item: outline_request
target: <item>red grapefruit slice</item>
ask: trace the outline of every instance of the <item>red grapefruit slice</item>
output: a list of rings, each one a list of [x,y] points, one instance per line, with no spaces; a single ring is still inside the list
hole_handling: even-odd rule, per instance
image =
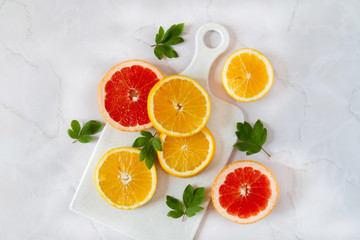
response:
[[[147,101],[148,95],[151,89],[158,81],[164,77],[163,73],[159,69],[147,62],[140,60],[128,60],[117,65],[110,69],[100,83],[98,93],[98,101],[101,113],[106,121],[111,125],[119,130],[132,132],[144,130],[152,127],[147,111]]]
[[[259,221],[269,215],[276,205],[279,195],[279,190],[277,182],[274,176],[269,169],[262,164],[249,160],[245,160],[235,162],[225,167],[216,178],[212,187],[212,198],[213,204],[218,213],[230,221],[241,224],[249,224]]]

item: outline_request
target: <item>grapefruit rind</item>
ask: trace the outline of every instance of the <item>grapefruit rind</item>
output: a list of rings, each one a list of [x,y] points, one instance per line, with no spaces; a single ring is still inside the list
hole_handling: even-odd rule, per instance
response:
[[[209,142],[210,153],[203,162],[199,166],[192,170],[191,171],[181,172],[174,169],[169,166],[163,156],[163,151],[157,151],[158,159],[160,164],[164,171],[175,177],[186,178],[198,175],[200,173],[210,164],[214,157],[215,153],[216,146],[215,144],[215,140],[213,136],[208,128],[205,127],[200,131],[204,133],[206,137]],[[166,141],[167,134],[161,133],[159,137],[161,141],[163,146],[164,141]]]
[[[147,104],[148,104],[148,112],[150,120],[155,128],[160,132],[170,136],[177,137],[187,137],[195,134],[201,131],[205,126],[210,116],[211,108],[211,104],[210,99],[206,91],[202,88],[200,84],[198,83],[193,79],[189,77],[181,75],[171,75],[162,79],[154,85],[150,92],[149,92]],[[153,99],[156,92],[163,84],[172,80],[174,79],[178,79],[185,80],[190,82],[202,93],[206,100],[207,107],[207,111],[206,114],[203,119],[202,123],[195,129],[191,131],[186,133],[182,133],[173,131],[166,129],[159,123],[154,115],[153,108],[154,110],[154,103]]]
[[[257,222],[268,216],[276,206],[279,196],[279,187],[275,177],[269,169],[264,165],[258,162],[250,160],[243,160],[237,161],[232,163],[227,166],[219,173],[214,182],[212,188],[212,201],[215,208],[218,213],[226,219],[235,223],[242,224],[249,224]],[[219,200],[220,196],[219,191],[220,186],[223,184],[228,174],[232,172],[238,168],[243,168],[245,167],[251,167],[255,170],[259,170],[262,174],[266,175],[270,182],[270,187],[272,191],[270,198],[268,200],[268,205],[266,209],[262,211],[257,215],[246,219],[239,218],[239,217],[228,214],[224,208],[220,204]]]
[[[233,53],[226,59],[222,72],[222,79],[223,85],[227,93],[236,100],[240,102],[250,102],[258,100],[265,96],[268,93],[272,86],[274,81],[274,72],[271,64],[269,60],[263,54],[258,51],[254,49],[248,48],[244,48],[238,50]],[[232,59],[236,56],[241,54],[244,53],[254,54],[265,63],[267,71],[269,74],[269,80],[266,86],[263,91],[262,91],[256,95],[250,98],[241,97],[237,95],[234,91],[230,89],[227,83],[227,80],[226,73],[230,64]]]
[[[113,127],[119,130],[124,131],[130,132],[139,131],[145,130],[150,128],[153,126],[150,120],[149,123],[142,125],[137,124],[137,125],[129,127],[123,126],[117,122],[112,119],[108,113],[105,108],[104,101],[106,95],[105,88],[106,84],[116,72],[126,67],[131,67],[135,65],[139,65],[145,68],[151,69],[157,76],[160,80],[166,76],[158,69],[158,68],[151,64],[147,62],[142,60],[135,59],[133,60],[128,60],[120,63],[111,68],[106,74],[102,80],[99,85],[98,92],[98,104],[102,115],[107,122]]]
[[[101,158],[96,167],[94,176],[95,184],[97,190],[101,196],[107,203],[116,208],[124,210],[131,210],[139,207],[142,206],[148,202],[153,196],[155,192],[157,183],[157,175],[155,166],[154,166],[150,169],[152,177],[152,186],[150,191],[147,197],[142,201],[130,206],[127,206],[119,205],[110,200],[102,190],[99,184],[99,175],[98,177],[99,170],[106,159],[109,155],[116,152],[125,151],[140,154],[140,150],[138,149],[131,148],[127,147],[120,147],[118,148],[112,149],[105,153],[103,157]]]

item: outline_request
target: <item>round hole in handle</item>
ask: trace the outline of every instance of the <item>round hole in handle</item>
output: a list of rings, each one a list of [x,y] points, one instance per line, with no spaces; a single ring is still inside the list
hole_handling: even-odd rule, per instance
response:
[[[216,48],[221,44],[222,38],[218,31],[213,30],[210,30],[205,33],[204,38],[205,45],[209,48]]]

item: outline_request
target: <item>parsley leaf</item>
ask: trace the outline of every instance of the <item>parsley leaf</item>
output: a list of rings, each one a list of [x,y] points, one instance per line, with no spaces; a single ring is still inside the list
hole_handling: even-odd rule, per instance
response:
[[[251,155],[259,152],[262,150],[270,157],[271,157],[269,153],[263,148],[262,147],[266,141],[267,135],[267,129],[263,127],[263,123],[259,120],[258,119],[253,128],[251,126],[248,122],[244,121],[244,123],[238,122],[237,125],[237,131],[235,133],[237,137],[240,141],[233,145],[236,148],[240,151],[244,151],[247,155]]]
[[[166,196],[166,202],[167,206],[171,207],[170,208],[180,212],[183,212],[184,210],[182,203],[177,199],[171,196]]]
[[[95,134],[99,132],[103,129],[104,125],[103,123],[93,120],[91,120],[85,123],[83,127],[81,128],[80,124],[77,120],[73,120],[71,123],[71,129],[68,129],[67,132],[70,138],[75,139],[73,142],[74,144],[77,140],[82,143],[86,143],[90,142],[94,140],[94,137],[90,136]]]
[[[140,162],[145,160],[145,164],[149,170],[150,169],[151,169],[157,157],[156,149],[158,151],[162,151],[162,147],[161,142],[159,138],[155,136],[158,133],[153,134],[147,131],[142,131],[139,133],[143,136],[141,137],[136,138],[132,146],[138,148],[142,147],[141,151],[140,152],[139,158]]]
[[[200,205],[205,199],[205,188],[201,187],[194,189],[194,187],[189,184],[185,189],[183,195],[183,201],[186,208],[184,212],[184,208],[181,202],[177,199],[171,196],[166,196],[166,203],[169,208],[173,209],[174,210],[168,212],[167,216],[174,218],[178,218],[183,217],[182,221],[184,220],[185,216],[185,215],[189,217],[195,216],[197,212],[201,211],[203,209]]]
[[[188,217],[193,217],[191,216],[197,215],[195,214],[203,209],[203,208],[199,206],[196,206],[188,208],[187,209],[185,213]]]
[[[160,26],[159,30],[155,37],[155,43],[157,43],[151,46],[156,48],[154,48],[154,53],[156,57],[160,60],[164,57],[164,55],[169,58],[173,58],[178,57],[178,55],[176,51],[171,47],[171,45],[175,45],[185,41],[184,40],[184,39],[180,36],[183,31],[184,26],[184,23],[179,24],[176,24],[172,25],[164,34],[164,30],[162,26]]]

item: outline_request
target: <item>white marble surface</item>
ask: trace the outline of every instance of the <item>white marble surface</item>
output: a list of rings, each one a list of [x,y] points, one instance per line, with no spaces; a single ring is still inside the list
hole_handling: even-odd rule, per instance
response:
[[[72,212],[68,208],[95,144],[72,144],[66,133],[72,119],[84,121],[91,119],[102,120],[97,104],[97,88],[100,80],[109,68],[124,60],[138,58],[151,62],[161,68],[165,74],[178,74],[190,63],[194,48],[194,34],[199,26],[210,21],[221,23],[230,30],[232,40],[230,48],[215,64],[211,79],[211,86],[215,95],[241,107],[248,121],[253,122],[260,118],[268,129],[268,140],[265,146],[272,155],[271,160],[261,153],[248,157],[239,152],[233,154],[232,160],[251,159],[265,163],[274,173],[279,181],[280,195],[278,205],[270,216],[256,224],[241,226],[221,218],[210,204],[195,239],[353,239],[360,238],[360,73],[360,1],[214,1],[118,1],[114,0],[102,1],[43,1],[0,0],[0,112],[2,128],[0,132],[0,239],[131,239],[122,234]],[[254,48],[265,54],[274,66],[275,81],[271,90],[263,99],[247,104],[235,102],[225,92],[221,84],[220,73],[227,54],[244,47]],[[154,35],[160,25],[166,27],[179,22],[185,22],[184,43],[175,47],[181,57],[176,59],[156,60],[149,45],[153,44]],[[213,42],[219,40],[213,36]]]

